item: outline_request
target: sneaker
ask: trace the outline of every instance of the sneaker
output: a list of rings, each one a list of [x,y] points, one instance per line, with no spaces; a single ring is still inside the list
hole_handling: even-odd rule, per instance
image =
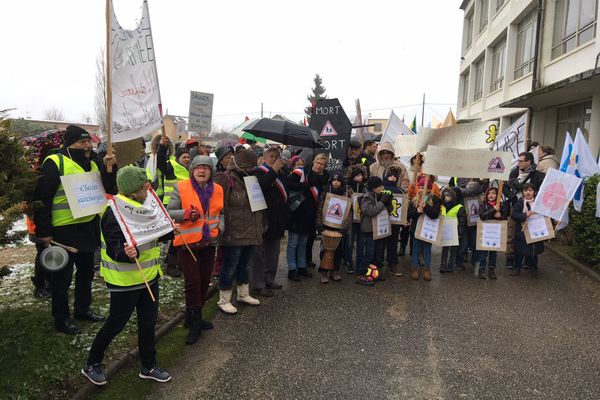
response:
[[[349,274],[354,274],[355,272],[355,270],[352,264],[353,263],[346,263],[345,266],[345,272]]]
[[[251,294],[254,296],[267,297],[273,297],[274,295],[273,291],[271,289],[264,287],[266,288],[255,289],[251,291]]]
[[[485,273],[485,269],[479,269],[478,275],[479,279],[486,279]]]
[[[356,283],[365,286],[372,286],[374,285],[374,281],[370,280],[366,277],[363,275],[356,280]]]
[[[142,368],[138,376],[143,379],[149,379],[154,380],[158,382],[167,382],[171,380],[171,376],[168,372],[162,371],[159,367],[155,367],[150,369]]]
[[[106,376],[101,369],[100,364],[93,364],[89,365],[87,364],[81,369],[81,373],[95,385],[105,385],[107,382]]]

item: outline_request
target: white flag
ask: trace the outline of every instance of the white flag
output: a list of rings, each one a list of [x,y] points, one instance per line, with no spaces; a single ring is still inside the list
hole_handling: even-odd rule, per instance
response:
[[[108,54],[109,58],[109,81],[112,92],[111,119],[112,138],[113,142],[121,142],[138,138],[160,129],[162,125],[162,108],[155,59],[155,55],[148,9],[147,0],[142,1],[142,15],[138,25],[134,30],[124,30],[118,22],[115,14],[112,0],[110,0],[110,34]]]
[[[387,124],[383,135],[380,141],[380,144],[387,142],[391,143],[393,145],[397,136],[404,135],[414,135],[414,132],[408,128],[396,114],[392,110]]]
[[[512,125],[496,136],[492,151],[510,152],[513,156],[512,167],[516,166],[519,153],[525,152],[525,140],[526,134],[525,130],[527,125],[528,112],[515,121]]]
[[[597,165],[595,160],[584,136],[580,129],[578,127],[575,139],[572,145],[567,160],[562,160],[561,171],[562,171],[580,178],[586,178],[600,172],[600,167]],[[582,183],[575,194],[573,201],[573,205],[576,211],[580,212],[582,207],[584,194],[584,183]]]
[[[109,204],[129,245],[136,246],[142,245],[157,239],[173,230],[173,223],[162,203],[152,188],[150,188],[145,202],[140,206],[134,206],[118,196],[109,196]]]
[[[573,140],[570,133],[567,130],[560,163],[561,172],[567,172],[568,161],[573,145]],[[565,228],[569,223],[569,208],[567,208],[560,219],[559,223],[556,227],[556,231]]]

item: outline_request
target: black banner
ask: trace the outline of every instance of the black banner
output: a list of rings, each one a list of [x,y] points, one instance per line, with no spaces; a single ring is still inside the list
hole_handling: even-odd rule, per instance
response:
[[[318,100],[316,103],[312,113],[309,126],[317,132],[323,141],[325,148],[316,150],[316,153],[326,153],[330,154],[330,160],[328,165],[328,169],[342,168],[342,164],[347,155],[352,128],[352,124],[337,98],[333,99]]]

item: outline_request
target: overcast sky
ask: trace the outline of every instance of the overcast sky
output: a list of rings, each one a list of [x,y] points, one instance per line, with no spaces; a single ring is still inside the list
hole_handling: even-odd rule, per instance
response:
[[[163,107],[171,114],[188,116],[190,90],[214,93],[213,127],[228,129],[249,117],[259,117],[262,101],[266,115],[281,113],[294,120],[302,120],[314,74],[321,74],[328,97],[338,97],[349,116],[355,115],[354,101],[359,97],[364,115],[387,118],[391,109],[410,120],[416,114],[420,121],[422,96],[426,92],[426,125],[432,116],[443,119],[449,108],[456,104],[463,14],[458,0],[283,1],[267,0],[245,1],[149,0],[149,6]],[[2,58],[0,65],[0,109],[16,108],[11,116],[41,119],[45,110],[54,107],[61,109],[68,120],[80,122],[85,114],[94,117],[95,61],[105,40],[105,0],[2,0],[0,30]],[[133,28],[140,13],[141,0],[114,0],[117,15],[122,27]]]

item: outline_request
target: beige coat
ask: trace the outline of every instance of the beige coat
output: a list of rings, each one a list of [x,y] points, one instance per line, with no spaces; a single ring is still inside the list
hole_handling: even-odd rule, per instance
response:
[[[379,145],[377,153],[377,162],[373,163],[370,167],[370,176],[377,176],[383,179],[385,170],[388,168],[380,163],[380,152],[385,150],[393,153],[395,159],[395,154],[394,149],[392,144],[388,142]],[[395,160],[391,165],[397,166],[401,172],[400,177],[398,181],[398,185],[400,188],[401,181],[404,179],[409,179],[408,173],[405,166],[399,161]]]
[[[537,166],[537,170],[541,172],[546,173],[551,168],[559,169],[559,162],[557,158],[553,155],[549,154],[540,158]]]

